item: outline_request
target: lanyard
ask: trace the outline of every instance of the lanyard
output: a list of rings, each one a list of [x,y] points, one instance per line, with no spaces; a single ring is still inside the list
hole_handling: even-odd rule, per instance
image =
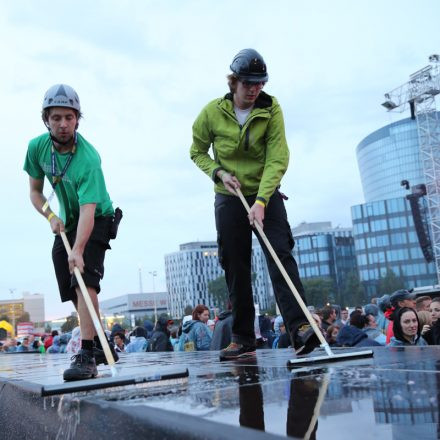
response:
[[[55,194],[55,190],[56,186],[62,179],[67,171],[67,170],[70,165],[74,155],[76,151],[77,141],[77,135],[75,131],[74,143],[73,147],[65,164],[60,174],[58,176],[57,172],[55,150],[54,145],[52,140],[51,157],[51,167],[52,181],[51,183],[52,187],[52,191],[43,206],[41,211],[46,212],[49,206],[49,205]]]

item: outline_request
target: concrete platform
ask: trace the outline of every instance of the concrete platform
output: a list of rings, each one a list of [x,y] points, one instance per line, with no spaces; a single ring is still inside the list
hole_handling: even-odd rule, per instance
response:
[[[219,362],[217,352],[127,354],[121,357],[118,377],[149,377],[188,369],[190,377],[150,383],[76,392],[63,389],[62,372],[70,364],[69,355],[0,354],[0,439],[124,439],[227,439],[266,439],[283,437],[349,440],[376,439],[415,440],[439,439],[440,347],[374,348],[375,357],[294,369],[286,368],[287,361],[294,356],[290,350],[260,350],[255,359],[237,362]],[[100,376],[94,382],[112,381],[109,367],[99,366]],[[55,390],[56,395],[42,396],[48,390]]]

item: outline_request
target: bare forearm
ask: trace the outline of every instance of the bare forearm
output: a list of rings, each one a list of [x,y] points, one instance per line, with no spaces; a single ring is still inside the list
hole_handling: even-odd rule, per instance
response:
[[[73,250],[80,252],[82,254],[92,232],[94,225],[94,216],[95,212],[96,204],[87,204],[80,207],[80,215],[77,230],[76,237],[74,245]]]
[[[30,193],[30,199],[33,205],[38,212],[42,215],[47,218],[52,212],[52,211],[49,206],[44,213],[42,209],[42,208],[46,201],[47,200],[43,193],[37,190],[32,190]]]

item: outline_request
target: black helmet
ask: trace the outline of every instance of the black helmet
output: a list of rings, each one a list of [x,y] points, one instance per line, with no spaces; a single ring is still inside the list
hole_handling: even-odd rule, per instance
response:
[[[261,55],[255,49],[243,49],[235,56],[230,67],[233,73],[241,80],[252,82],[268,82],[268,75],[266,65]]]

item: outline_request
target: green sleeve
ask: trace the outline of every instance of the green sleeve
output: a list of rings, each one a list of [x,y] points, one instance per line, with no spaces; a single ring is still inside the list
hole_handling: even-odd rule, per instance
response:
[[[218,163],[214,161],[208,153],[212,142],[210,131],[208,115],[206,107],[197,118],[193,125],[193,142],[190,151],[190,156],[197,166],[212,179],[216,182],[216,171],[221,168]]]
[[[279,186],[281,180],[287,169],[289,161],[289,150],[285,136],[285,132],[283,116],[281,108],[277,102],[272,111],[272,115],[266,131],[266,157],[264,169],[257,196],[259,199],[263,199],[267,203],[277,187]]]
[[[37,147],[34,142],[30,142],[28,148],[23,169],[27,172],[29,176],[35,179],[39,179],[43,180],[45,176],[44,172],[40,165],[38,160]]]
[[[98,168],[88,169],[78,180],[77,189],[78,199],[79,205],[82,205],[91,203],[95,203],[97,204],[105,202],[107,199],[107,192],[105,184],[104,176],[103,175],[102,170],[99,166]]]

